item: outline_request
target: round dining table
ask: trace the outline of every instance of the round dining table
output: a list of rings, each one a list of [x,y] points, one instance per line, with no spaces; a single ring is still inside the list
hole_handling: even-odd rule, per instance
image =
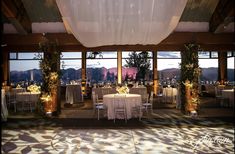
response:
[[[138,115],[137,114],[133,114],[132,112],[132,108],[141,106],[141,95],[137,94],[108,94],[103,96],[103,102],[104,104],[107,108],[107,116],[109,120],[112,119],[114,119],[115,116],[114,111],[115,106],[113,102],[115,98],[115,95],[126,95],[125,99],[127,100],[125,100],[126,106],[125,104],[126,108],[127,119],[131,119],[133,117],[138,117]],[[115,117],[119,119],[124,119],[124,117]]]
[[[163,88],[163,98],[165,102],[178,103],[176,102],[177,100],[177,96],[178,92],[177,88],[167,87],[165,88]]]
[[[66,99],[66,103],[72,104],[77,103],[83,102],[83,96],[82,92],[81,85],[77,84],[69,84],[71,85],[66,85],[66,93],[65,95]]]
[[[40,92],[20,92],[16,94],[16,101],[19,102],[29,101],[32,102],[37,103],[37,101],[38,101],[40,96]]]

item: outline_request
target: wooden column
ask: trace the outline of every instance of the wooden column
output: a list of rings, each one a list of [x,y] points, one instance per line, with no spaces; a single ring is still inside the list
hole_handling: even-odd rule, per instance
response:
[[[85,94],[86,94],[86,58],[87,52],[86,51],[82,51],[82,76],[81,74],[82,78],[82,93]]]
[[[2,74],[1,78],[2,82],[3,82],[8,85],[10,84],[9,81],[9,73],[10,75],[9,68],[9,53],[7,52],[0,52],[2,53],[1,58],[1,67],[2,71],[1,75]]]
[[[119,50],[117,52],[117,67],[118,71],[117,69],[117,75],[118,79],[116,80],[118,80],[118,84],[121,84],[122,82],[122,52],[123,51]]]
[[[59,115],[61,112],[61,84],[60,80],[58,80],[57,85],[58,85],[57,88],[57,111]],[[58,72],[60,69],[60,61],[61,57],[58,57],[57,62],[57,68],[56,68]],[[58,52],[60,52],[59,50]]]
[[[227,52],[218,52],[218,81],[220,81],[222,85],[223,84],[225,84],[222,82],[227,81]]]
[[[158,80],[157,65],[157,51],[153,51],[153,91],[156,96],[158,92]]]

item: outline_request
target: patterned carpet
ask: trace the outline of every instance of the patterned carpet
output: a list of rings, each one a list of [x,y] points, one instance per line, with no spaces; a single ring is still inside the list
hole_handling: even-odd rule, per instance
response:
[[[2,132],[1,153],[43,153],[62,154],[66,153],[71,154],[76,153],[128,153],[132,154],[147,153],[181,153],[234,153],[234,128],[233,117],[215,118],[197,118],[193,119],[189,117],[163,117],[159,118],[142,119],[140,122],[138,119],[132,119],[125,123],[122,119],[115,122],[104,119],[99,120],[93,119],[79,119],[57,118],[52,118],[44,119],[40,118],[26,119],[8,119],[8,122],[2,123]]]

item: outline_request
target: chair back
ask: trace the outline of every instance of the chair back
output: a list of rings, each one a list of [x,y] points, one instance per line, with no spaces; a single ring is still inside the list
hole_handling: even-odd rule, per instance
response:
[[[126,105],[126,95],[118,94],[119,95],[114,95],[114,99],[113,102],[114,104],[113,105],[115,109],[125,109]]]
[[[109,88],[103,88],[102,91],[102,95],[110,94],[109,93]]]
[[[148,103],[149,99],[149,95],[147,94],[141,96],[142,100],[142,103]]]
[[[7,103],[12,103],[16,101],[16,93],[12,91],[9,91],[6,93]]]
[[[222,90],[225,88],[221,86],[222,87],[217,87],[219,86],[215,87],[215,96],[222,96]]]
[[[151,94],[149,99],[149,103],[152,104],[153,104],[153,95]]]
[[[98,96],[94,93],[92,93],[92,100],[94,105],[98,103]]]

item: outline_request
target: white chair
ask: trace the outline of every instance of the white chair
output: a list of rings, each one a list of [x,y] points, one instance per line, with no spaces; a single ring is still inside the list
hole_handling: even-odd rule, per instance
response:
[[[103,96],[109,94],[109,88],[105,88],[101,89],[102,93],[102,99],[103,97]]]
[[[126,105],[126,95],[121,94],[118,94],[114,95],[113,105],[114,113],[114,124],[117,117],[118,114],[119,116],[122,115],[124,116],[125,122],[127,122],[127,118]]]
[[[150,109],[151,111],[151,115],[153,112],[153,92],[151,92],[150,98],[147,97],[145,102],[142,104],[143,108],[146,112],[149,116],[149,114],[148,110]]]
[[[26,109],[26,111],[30,110],[31,113],[33,109],[32,106],[33,103],[31,99],[31,93],[26,95],[25,94],[25,99],[22,103],[22,110],[25,111]]]
[[[7,101],[7,105],[9,109],[12,104],[14,107],[14,111],[16,112],[17,111],[17,107],[16,94],[15,92],[9,92],[9,90],[6,94]]]
[[[104,106],[103,102],[98,101],[98,96],[94,93],[92,93],[93,106],[95,113],[97,110],[97,118],[99,121],[100,115],[100,110],[105,110],[105,106]]]
[[[222,87],[215,87],[215,92],[216,102],[219,102],[220,104],[220,106],[225,107],[223,106],[228,106],[227,102],[229,101],[225,100],[227,99],[222,96],[222,90],[225,88],[221,86]]]
[[[140,122],[141,119],[142,117],[142,103],[139,105],[135,106],[131,108],[132,117],[136,116],[137,114]],[[135,103],[136,99],[130,100],[132,99],[129,99],[130,103],[134,103],[133,104]]]

